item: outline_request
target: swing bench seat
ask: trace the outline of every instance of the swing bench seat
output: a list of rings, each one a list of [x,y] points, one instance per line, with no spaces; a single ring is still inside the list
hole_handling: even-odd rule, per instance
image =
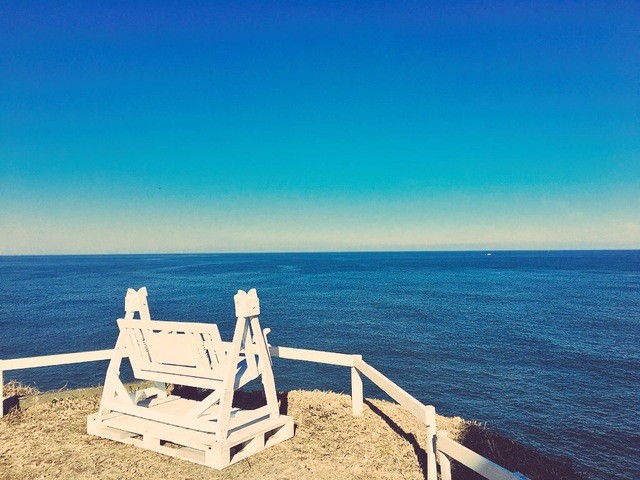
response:
[[[99,411],[87,418],[87,433],[133,445],[215,468],[221,469],[293,436],[293,419],[279,413],[271,362],[266,336],[259,323],[259,301],[255,290],[240,291],[234,296],[237,320],[233,341],[226,343],[221,340],[217,325],[213,324],[160,321],[151,320],[146,300],[146,288],[137,291],[129,289],[125,302],[126,316],[117,321],[120,332],[107,373]],[[267,404],[252,410],[232,407],[234,392],[259,376],[261,380]],[[136,380],[155,382],[153,386],[128,393],[120,379],[120,364],[128,357]],[[167,384],[195,387],[209,392],[201,401],[167,393]],[[133,318],[137,311],[141,319]]]

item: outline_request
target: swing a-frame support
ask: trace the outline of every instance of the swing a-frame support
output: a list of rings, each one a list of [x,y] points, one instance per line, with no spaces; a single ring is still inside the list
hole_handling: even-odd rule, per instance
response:
[[[87,422],[88,433],[220,469],[291,437],[294,432],[293,419],[279,413],[270,354],[266,336],[268,329],[262,330],[259,319],[259,301],[255,288],[248,292],[238,291],[234,298],[237,321],[232,343],[223,343],[216,324],[176,322],[151,320],[147,300],[147,292],[144,287],[137,291],[129,288],[125,300],[125,317],[117,321],[120,331],[107,372],[99,411],[89,416]],[[233,407],[234,392],[260,376],[267,404],[252,410]],[[153,382],[154,386],[131,392],[127,391],[120,378],[121,363],[126,356],[129,360],[136,379]],[[207,393],[201,401],[167,393],[167,384],[195,387]],[[137,312],[140,319],[133,319]]]

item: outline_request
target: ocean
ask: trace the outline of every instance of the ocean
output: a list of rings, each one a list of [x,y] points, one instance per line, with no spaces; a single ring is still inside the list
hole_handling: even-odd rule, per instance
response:
[[[232,296],[239,289],[256,288],[261,299],[261,325],[271,328],[270,344],[360,354],[365,360],[424,403],[435,405],[437,413],[477,420],[514,439],[552,455],[567,456],[593,479],[639,479],[640,435],[640,251],[499,251],[489,252],[438,252],[35,256],[0,256],[0,359],[111,348],[118,334],[115,320],[123,315],[125,289],[146,286],[153,319],[218,323],[223,339],[231,339],[235,322]],[[306,388],[349,392],[349,371],[345,368],[279,360],[274,365],[277,389]],[[94,385],[104,382],[106,361],[75,365],[6,372],[4,377],[36,385],[40,390]],[[365,382],[365,396],[384,396],[373,385]]]

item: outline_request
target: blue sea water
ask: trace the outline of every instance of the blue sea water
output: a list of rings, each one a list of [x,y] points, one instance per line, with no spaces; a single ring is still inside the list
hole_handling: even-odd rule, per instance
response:
[[[126,288],[147,286],[153,319],[218,322],[223,338],[231,339],[234,323],[232,296],[239,289],[257,288],[261,301],[261,324],[272,329],[271,344],[359,354],[422,402],[435,405],[437,412],[478,420],[518,441],[551,454],[568,456],[593,479],[639,479],[640,434],[640,251],[498,251],[489,256],[482,252],[451,252],[55,256],[0,257],[0,359],[111,348],[117,336],[116,318],[122,316]],[[349,391],[349,371],[343,368],[279,360],[274,365],[278,389],[313,388]],[[8,372],[5,376],[37,385],[41,390],[92,385],[103,382],[106,362]],[[376,388],[365,382],[365,396],[381,396]]]

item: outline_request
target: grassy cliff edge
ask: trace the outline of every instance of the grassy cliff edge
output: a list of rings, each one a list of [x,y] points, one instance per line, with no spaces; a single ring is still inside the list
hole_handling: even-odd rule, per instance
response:
[[[86,435],[86,416],[98,410],[99,395],[90,389],[86,394],[70,391],[49,393],[45,402],[31,401],[32,407],[22,411],[13,411],[0,422],[0,480],[45,478],[156,479],[188,478],[198,479],[267,478],[326,479],[341,478],[424,479],[425,465],[426,428],[398,405],[382,400],[366,399],[363,417],[352,417],[350,396],[331,392],[294,390],[279,393],[281,410],[294,418],[296,425],[295,437],[227,468],[221,472],[138,448]],[[566,459],[550,458],[494,432],[477,423],[461,419],[437,416],[437,428],[447,430],[452,438],[510,470],[521,472],[533,480],[572,480],[585,478]],[[25,390],[20,384],[5,385],[5,395],[25,395],[33,397],[36,392]],[[453,476],[457,479],[475,479],[481,477],[458,465]],[[250,405],[255,399],[255,393],[241,393],[236,395],[239,405]]]

